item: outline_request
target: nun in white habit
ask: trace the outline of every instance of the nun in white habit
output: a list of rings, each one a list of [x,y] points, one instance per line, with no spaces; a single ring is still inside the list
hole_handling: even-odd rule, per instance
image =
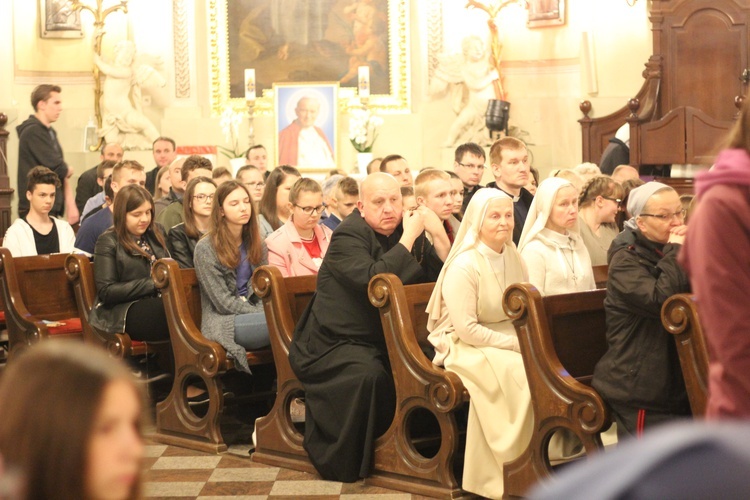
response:
[[[513,227],[513,200],[499,189],[483,188],[476,193],[469,204],[451,250],[444,264],[427,307],[429,338],[436,351],[434,363],[458,374],[471,396],[462,489],[488,498],[501,498],[503,491],[503,464],[518,457],[529,443],[532,431],[533,417],[529,390],[517,336],[512,323],[504,313],[502,305],[503,292],[510,284],[527,281],[523,262],[512,241]]]
[[[578,232],[578,191],[570,182],[560,178],[548,178],[541,182],[530,208],[519,243],[519,251],[528,269],[530,282],[544,295],[551,295],[584,291],[595,289],[595,283],[592,266],[588,251]]]

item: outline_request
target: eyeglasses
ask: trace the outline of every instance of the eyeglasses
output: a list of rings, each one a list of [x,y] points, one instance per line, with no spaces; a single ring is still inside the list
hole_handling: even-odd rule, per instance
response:
[[[476,170],[481,171],[485,169],[487,167],[484,165],[479,165],[465,164],[458,162],[457,161],[458,165],[459,165],[470,170]]]
[[[197,194],[199,195],[194,195],[193,198],[194,199],[198,200],[199,202],[203,202],[207,201],[210,202],[214,199],[214,195],[213,194],[209,195],[203,194]]]
[[[685,218],[687,211],[683,209],[679,211],[671,214],[645,214],[643,213],[639,215],[642,217],[653,217],[658,219],[664,222],[670,221],[676,218],[676,219],[681,220]]]
[[[613,198],[605,196],[602,196],[602,198],[608,200],[616,202],[617,206],[619,206],[622,204],[622,200],[617,198]]]
[[[303,207],[295,204],[294,206],[301,209],[304,213],[308,215],[312,215],[313,213],[318,214],[323,213],[321,212],[325,209],[324,205],[320,205],[316,207],[308,206]]]
[[[250,182],[246,183],[244,185],[250,189],[262,189],[265,185],[265,183],[261,182],[256,183]]]

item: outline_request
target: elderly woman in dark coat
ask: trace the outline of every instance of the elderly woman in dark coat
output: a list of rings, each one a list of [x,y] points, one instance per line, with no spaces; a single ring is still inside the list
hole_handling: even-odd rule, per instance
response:
[[[632,190],[628,203],[628,211],[633,217],[622,232],[613,242],[608,255],[609,271],[605,304],[608,350],[596,366],[593,385],[609,404],[618,427],[618,438],[641,435],[645,428],[691,414],[674,340],[661,324],[660,315],[662,304],[673,294],[688,292],[690,288],[687,276],[677,263],[677,256],[685,237],[684,213],[678,194],[669,186],[654,181]]]

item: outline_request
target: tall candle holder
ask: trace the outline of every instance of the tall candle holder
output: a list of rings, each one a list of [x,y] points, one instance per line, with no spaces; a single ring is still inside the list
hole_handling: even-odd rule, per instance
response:
[[[248,135],[248,149],[255,145],[254,138],[254,110],[256,99],[256,86],[255,69],[245,69],[244,73],[245,79],[245,97],[248,109],[249,128]]]

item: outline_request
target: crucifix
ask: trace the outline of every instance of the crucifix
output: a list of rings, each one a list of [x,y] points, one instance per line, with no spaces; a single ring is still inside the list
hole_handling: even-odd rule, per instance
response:
[[[498,27],[495,20],[501,10],[512,4],[519,4],[528,9],[528,0],[493,0],[488,4],[483,3],[476,0],[468,0],[466,8],[475,8],[485,12],[489,15],[488,24],[491,35],[491,63],[496,70],[498,75],[501,76],[501,55],[503,46],[500,40]],[[493,83],[496,99],[503,101],[505,100],[505,92],[502,85],[501,77],[493,81]]]
[[[95,38],[94,49],[97,55],[101,55],[101,40],[104,34],[104,26],[105,20],[109,14],[120,10],[127,15],[127,0],[120,0],[119,3],[103,9],[103,0],[96,0],[96,7],[81,3],[81,0],[72,0],[71,6],[73,10],[88,10],[94,16]],[[98,130],[101,130],[103,122],[100,104],[102,94],[101,83],[101,77],[99,68],[95,63],[93,71],[95,84],[95,99],[94,106]],[[96,146],[89,147],[90,151],[95,151],[101,148],[103,138],[100,137]]]

